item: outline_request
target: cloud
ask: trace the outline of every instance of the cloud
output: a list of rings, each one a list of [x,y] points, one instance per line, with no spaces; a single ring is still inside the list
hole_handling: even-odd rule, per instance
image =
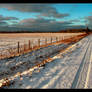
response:
[[[87,16],[85,19],[89,20],[87,21],[90,22],[92,21],[92,16]]]
[[[79,29],[77,28],[81,29],[79,28],[85,28],[85,25],[72,25],[75,23],[72,23],[80,20],[74,19],[76,20],[66,21],[56,21],[56,19],[45,19],[43,18],[35,19],[29,18],[31,19],[25,19],[19,22],[20,23],[15,26],[18,27],[30,28],[30,30],[37,31],[53,31],[51,32],[56,31],[57,31],[65,29]]]
[[[57,31],[62,29],[63,27],[63,29],[72,24],[72,22],[66,21],[57,21],[54,19],[45,19],[43,18],[35,19],[29,18],[31,19],[25,19],[19,22],[20,23],[15,26],[20,27],[29,28],[33,30],[34,30],[38,31],[36,30],[43,31]]]
[[[18,18],[14,17],[5,17],[1,15],[0,16],[0,21],[12,20],[18,20]]]
[[[65,20],[67,21],[56,21],[57,18],[62,18],[70,16],[68,13],[62,13],[58,12],[58,10],[51,4],[0,4],[0,8],[4,8],[8,9],[8,11],[14,10],[17,11],[24,13],[25,12],[36,13],[36,19],[31,18],[27,19],[24,19],[18,22],[14,22],[14,21],[12,22],[11,27],[22,28],[29,28],[30,30],[43,31],[56,31],[69,28],[82,28],[85,26],[75,25],[77,26],[73,25],[71,25],[77,22],[80,22],[80,20],[74,19],[69,21]],[[3,23],[3,21],[18,20],[18,18],[14,17],[6,17],[0,16],[0,21],[2,21]]]
[[[38,16],[42,17],[40,16],[48,17],[61,18],[63,18],[71,15],[67,14],[62,14],[64,13],[61,14],[57,12],[51,12],[49,13],[43,13],[40,15],[37,16],[40,17]]]
[[[17,23],[13,24],[10,26],[4,28],[3,26],[1,29],[0,30],[3,29],[4,30],[5,28],[7,32],[7,30],[10,31],[8,30],[14,31],[18,30],[16,31],[20,30],[18,31],[24,31],[22,30],[26,31],[24,30],[31,31],[44,31],[42,32],[47,31],[53,31],[51,32],[59,31],[65,29],[72,29],[85,28],[85,26],[79,25],[71,25],[74,23],[71,21],[56,21],[56,19],[50,19],[40,18],[36,19],[28,18],[30,19],[25,19],[20,21]],[[3,25],[3,23],[1,24]]]
[[[19,19],[15,17],[5,17],[1,15],[0,16],[0,27],[3,26],[9,26],[8,22],[10,21],[14,21]]]
[[[53,9],[49,6],[51,5],[43,4],[1,4],[0,7],[3,8],[7,8],[9,10],[15,10],[23,12],[45,12],[49,10],[49,8]]]
[[[84,18],[85,20],[85,25],[92,29],[92,16],[88,16]]]
[[[72,26],[67,26],[66,29],[85,29],[86,28],[85,25],[70,25]]]
[[[70,22],[80,22],[82,20],[77,19],[74,19],[70,20]]]
[[[68,16],[70,15],[66,13],[62,14],[64,13],[59,13],[56,9],[56,8],[51,5],[53,4],[2,4],[1,3],[0,8],[7,8],[9,10],[14,10],[22,12],[26,12],[37,13],[41,13],[37,15],[39,16],[50,17],[60,18],[63,18]]]
[[[0,21],[0,27],[3,26],[7,26],[9,24],[6,22]]]
[[[49,21],[57,21],[55,19],[51,19],[39,18],[35,19],[31,18],[29,19],[25,19],[19,22],[21,24],[27,24],[25,23],[30,24],[35,24],[33,23],[40,24],[38,23],[43,24],[46,23],[44,24],[49,23],[51,22]]]

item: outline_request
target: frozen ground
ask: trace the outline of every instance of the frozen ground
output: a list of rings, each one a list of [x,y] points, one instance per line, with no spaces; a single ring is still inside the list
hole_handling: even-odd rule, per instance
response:
[[[17,34],[0,34],[0,55],[9,55],[10,53],[9,54],[10,50],[9,52],[10,49],[9,48],[13,49],[12,48],[14,49],[14,47],[16,51],[18,49],[16,49],[19,41],[20,43],[20,45],[28,44],[29,39],[31,41],[31,45],[32,47],[36,45],[38,45],[38,39],[40,39],[41,43],[39,44],[43,45],[41,44],[45,44],[45,38],[47,38],[47,43],[50,43],[51,41],[51,36],[53,38],[53,42],[56,41],[56,37],[58,37],[58,39],[64,39],[72,37],[70,36],[75,36],[80,34],[84,34],[82,33],[28,33],[30,34],[26,33],[21,33]]]
[[[43,88],[41,89],[48,88],[46,89],[55,88],[76,88],[92,88],[92,66],[91,62],[92,54],[92,35],[90,35],[84,38],[80,41],[75,44],[69,46],[72,47],[67,49],[63,52],[64,53],[60,52],[59,53],[56,51],[63,49],[64,47],[68,47],[68,45],[64,44],[58,45],[54,45],[44,48],[40,49],[37,51],[36,52],[34,51],[25,55],[23,55],[19,57],[12,58],[7,60],[7,59],[0,61],[0,69],[1,73],[0,75],[0,79],[7,76],[12,79],[12,84],[9,86],[3,88],[20,88],[24,89],[35,88]],[[52,62],[49,62],[47,63],[43,66],[39,67],[35,69],[31,72],[30,69],[30,67],[34,65],[38,62],[41,62],[44,58],[45,60],[46,56],[50,56],[52,58]],[[22,75],[20,77],[18,76],[14,78],[13,74],[17,74],[15,73],[20,72]],[[17,68],[14,68],[14,66],[17,66]],[[38,57],[39,59],[36,58]],[[5,75],[4,73],[5,71]]]
[[[32,43],[36,44],[39,38],[41,40],[44,45],[44,41],[46,37],[47,39],[49,44],[50,40],[51,36],[52,37],[54,42],[55,38],[56,37],[69,38],[69,37],[81,34],[84,34],[82,33],[39,33],[41,34],[37,33],[28,33],[30,34],[25,33],[22,33],[18,34],[0,34],[0,48],[4,48],[5,47],[17,45],[18,40],[20,43],[20,44],[24,44],[24,43],[28,44],[28,40],[35,41]]]
[[[28,69],[38,63],[42,62],[42,60],[43,60],[47,57],[54,53],[55,53],[61,49],[65,48],[67,45],[66,44],[62,44],[60,45],[53,45],[43,48],[41,48],[35,51],[30,52],[30,53],[19,56],[13,58],[1,60],[0,63],[0,79],[1,79],[7,76],[9,77],[10,76],[13,74],[17,73],[18,72],[22,72],[27,69]]]

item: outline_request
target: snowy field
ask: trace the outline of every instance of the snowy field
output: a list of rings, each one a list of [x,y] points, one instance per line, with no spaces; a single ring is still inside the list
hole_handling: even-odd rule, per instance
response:
[[[70,38],[68,37],[79,35],[84,33],[21,33],[17,34],[18,33],[14,34],[0,34],[0,48],[6,48],[12,46],[17,45],[18,40],[21,44],[27,43],[25,44],[28,44],[28,40],[31,40],[35,45],[37,42],[39,38],[44,45],[45,38],[47,38],[49,44],[50,40],[51,36],[52,37],[54,42],[56,36],[57,37],[61,38],[59,37],[64,38]]]
[[[56,41],[56,37],[58,37],[58,40],[66,39],[71,37],[74,36],[79,35],[84,33],[18,33],[12,34],[14,33],[10,34],[0,34],[0,55],[6,55],[4,56],[10,55],[10,51],[13,50],[14,50],[15,54],[17,52],[18,42],[20,42],[20,45],[28,44],[29,40],[31,41],[31,47],[39,45],[38,44],[38,39],[40,39],[40,45],[44,45],[45,43],[45,39],[47,39],[47,43],[50,43],[51,41],[51,36],[52,38],[52,42],[55,42]],[[23,50],[23,47],[22,48]]]
[[[33,48],[35,46],[39,46],[39,38],[40,40],[40,45],[46,45],[46,43],[49,44],[47,43],[51,43],[51,39],[52,37],[52,42],[56,42],[56,40],[58,41],[70,38],[71,37],[83,34],[84,33],[17,33],[13,34],[15,33],[9,34],[8,32],[7,34],[3,33],[5,34],[0,34],[0,59],[6,58],[12,56],[16,56],[18,52],[18,41],[19,43],[19,49],[23,54],[24,50],[24,45],[26,45],[27,50],[29,47],[29,39],[30,41],[30,47]]]
[[[17,57],[9,59],[5,59],[0,61],[0,79],[1,79],[7,76],[10,80],[12,85],[4,87],[5,88],[20,88],[24,89],[35,88],[43,88],[41,89],[48,88],[68,88],[92,88],[92,82],[91,75],[92,77],[91,70],[91,60],[92,46],[92,35],[89,35],[78,42],[74,44],[67,45],[67,44],[54,45],[39,49],[39,50],[31,52],[27,54]],[[45,64],[46,65],[39,67],[35,67],[33,70],[31,67],[39,62],[40,62],[47,58],[49,55],[52,59],[52,62],[49,62]],[[63,52],[57,52],[60,50],[65,48],[66,47],[68,48]]]

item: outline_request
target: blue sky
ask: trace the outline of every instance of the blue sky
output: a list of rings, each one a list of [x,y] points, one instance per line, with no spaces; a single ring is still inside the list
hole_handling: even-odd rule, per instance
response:
[[[85,22],[84,21],[86,20],[90,28],[91,28],[92,10],[92,4],[88,3],[87,4],[85,3],[81,4],[83,3],[79,3],[73,4],[75,3],[69,4],[71,3],[64,4],[64,3],[62,4],[58,3],[56,4],[38,4],[40,5],[36,4],[35,5],[33,4],[19,4],[21,5],[17,4],[0,4],[0,22],[2,25],[1,24],[1,28],[4,23],[7,23],[7,27],[8,26],[22,27],[36,29],[36,27],[40,29],[40,24],[47,27],[49,29],[45,29],[43,28],[40,30],[50,30],[54,29],[52,28],[56,23],[56,27],[54,28],[58,28],[55,30],[60,30],[60,26],[61,24],[61,29],[64,28],[64,29],[70,27],[68,28],[73,28],[77,26],[77,27],[79,26],[80,28],[80,26],[84,27],[85,26]],[[6,19],[7,17],[9,18],[11,17],[15,17],[12,19],[13,18],[9,19]],[[14,18],[18,18],[19,19],[14,19]],[[37,24],[38,22],[38,26]]]
[[[92,10],[92,4],[88,3],[85,4],[85,3],[82,4],[80,3],[76,4],[56,4],[54,5],[57,9],[59,12],[67,13],[71,13],[70,14],[76,16],[74,17],[79,16],[86,16],[87,14],[87,17]],[[74,14],[75,12],[75,15]]]
[[[4,16],[8,16],[13,17],[11,16],[19,18],[21,20],[26,18],[30,18],[31,16],[33,19],[35,14],[29,12],[25,12],[23,13],[18,11],[12,10],[10,11],[5,8],[1,8],[0,10],[0,14]]]
[[[81,4],[77,3],[79,4],[58,4],[54,5],[59,12],[64,13],[68,13],[71,15],[66,19],[70,19],[68,20],[73,19],[77,19],[82,18],[86,16],[90,16],[92,11],[92,4],[84,4],[86,3],[83,4],[79,3]]]

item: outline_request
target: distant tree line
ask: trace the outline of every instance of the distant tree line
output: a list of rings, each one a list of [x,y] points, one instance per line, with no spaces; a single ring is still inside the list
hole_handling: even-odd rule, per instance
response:
[[[88,26],[87,29],[70,29],[58,31],[61,33],[73,33],[86,32],[87,34],[91,32],[92,32],[92,30],[88,29]]]
[[[52,32],[54,31],[25,31],[27,30],[23,31],[25,30],[21,31],[23,30],[19,31],[0,31],[0,33],[73,33],[86,32],[87,34],[91,32],[92,32],[92,29],[91,31],[88,27],[85,29],[69,29],[57,31]]]

